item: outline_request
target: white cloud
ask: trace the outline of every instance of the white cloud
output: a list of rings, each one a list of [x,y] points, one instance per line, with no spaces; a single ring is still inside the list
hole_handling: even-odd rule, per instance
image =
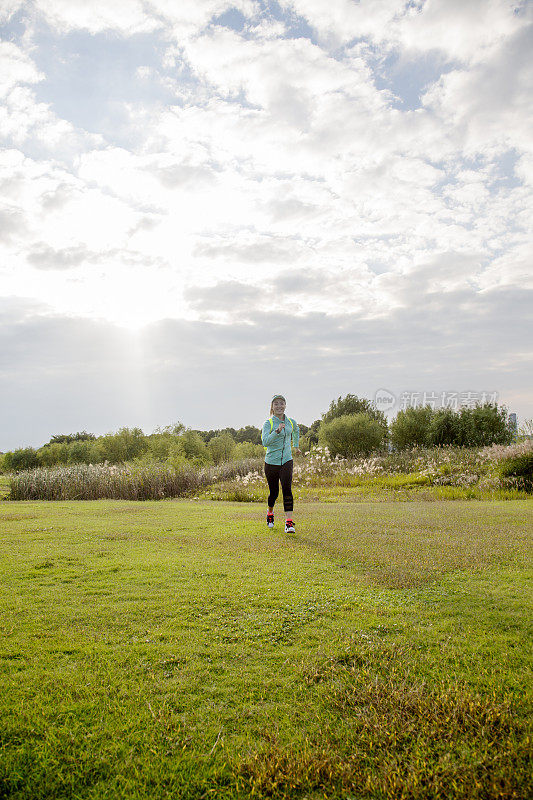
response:
[[[199,240],[194,251],[194,256],[203,256],[209,258],[223,258],[229,261],[243,262],[248,265],[261,263],[270,264],[275,270],[281,263],[294,262],[303,256],[302,243],[298,241],[297,237],[286,237],[245,233],[241,233],[234,237],[232,241],[228,241],[228,237],[205,237]]]
[[[246,17],[252,17],[258,10],[258,4],[252,0],[181,0],[178,4],[172,0],[150,0],[149,7],[151,12],[162,17],[171,24],[175,35],[178,39],[190,32],[195,33],[209,22],[211,18],[221,14],[231,9],[241,12]]]
[[[0,93],[2,100],[0,107],[0,138],[12,145],[33,150],[35,153],[58,156],[65,160],[70,160],[74,154],[87,147],[98,145],[101,137],[76,130],[72,124],[58,116],[52,111],[49,104],[36,101],[33,85],[45,81],[46,75],[38,69],[28,53],[12,42],[2,42],[0,46]]]
[[[525,5],[517,0],[438,0],[428,0],[422,6],[420,11],[411,11],[401,16],[393,26],[395,43],[403,48],[415,50],[442,50],[448,58],[472,64],[484,61],[523,25],[523,17],[515,12]]]
[[[525,290],[533,289],[533,271],[531,267],[531,238],[530,236],[503,255],[494,259],[479,278],[478,283],[483,290],[490,290],[500,287],[521,287]]]
[[[359,37],[382,37],[385,31],[390,31],[391,24],[397,14],[403,12],[406,3],[395,0],[363,0],[358,3],[354,3],[349,0],[331,0],[326,4],[320,0],[281,0],[280,5],[284,8],[293,10],[299,15],[307,20],[315,29],[325,44],[338,45]]]
[[[71,124],[55,116],[46,104],[36,103],[33,91],[21,86],[12,89],[0,110],[0,135],[16,145],[22,145],[31,140],[50,153],[63,143],[69,146],[71,139],[77,138],[74,130]]]
[[[110,31],[129,36],[140,33],[148,33],[164,29],[167,36],[171,34],[179,40],[205,26],[213,16],[221,14],[229,9],[235,9],[242,12],[245,16],[252,16],[256,11],[258,6],[251,0],[181,0],[177,3],[172,0],[115,0],[111,3],[106,0],[92,0],[88,3],[84,0],[34,0],[32,6],[35,11],[43,15],[49,24],[55,27],[61,34],[76,30],[85,30],[93,34],[105,31]]]
[[[404,0],[361,0],[357,3],[347,0],[331,0],[326,4],[321,0],[281,0],[282,6],[293,10],[308,21],[315,29],[326,45],[346,44],[362,37],[388,47],[421,52],[435,50],[442,51],[449,58],[469,62],[482,60],[507,37],[512,35],[523,23],[522,15],[515,13],[520,9],[524,10],[525,4],[512,0],[429,0],[415,4]]]
[[[497,153],[507,149],[515,148],[519,151],[531,152],[533,148],[533,138],[529,121],[533,107],[533,64],[531,58],[533,43],[533,23],[521,27],[513,36],[507,38],[500,48],[492,53],[481,63],[470,69],[455,70],[442,77],[426,94],[424,101],[426,106],[438,115],[446,126],[455,130],[459,138],[458,145],[467,152]]]
[[[72,30],[84,29],[92,33],[108,30],[116,31],[126,35],[143,32],[153,31],[157,24],[156,20],[143,9],[145,4],[138,0],[114,0],[110,2],[106,0],[92,0],[88,2],[84,0],[35,0],[34,5],[35,10],[43,14],[50,25],[54,26],[59,32],[66,33]]]
[[[45,243],[38,243],[34,250],[30,252],[27,258],[28,262],[37,268],[46,270],[51,269],[62,270],[69,269],[82,263],[88,260],[90,253],[82,246],[66,248],[59,250],[55,250]]]
[[[14,14],[22,8],[24,4],[24,0],[0,0],[0,22],[7,23],[11,19]]]
[[[306,365],[325,335],[324,347],[338,348],[337,375],[352,374],[352,359],[378,340],[384,369],[394,370],[385,353],[396,344],[397,326],[406,325],[402,359],[409,364],[409,347],[425,336],[433,350],[460,310],[463,329],[468,331],[468,313],[488,313],[469,340],[479,346],[491,315],[521,300],[518,288],[529,287],[532,153],[528,108],[532,85],[529,16],[503,1],[411,4],[396,1],[300,0],[285,4],[292,14],[278,21],[254,3],[220,0],[103,4],[45,0],[24,6],[25,35],[0,47],[6,73],[0,131],[7,149],[0,154],[0,271],[5,291],[15,296],[29,293],[58,314],[97,318],[133,327],[169,319],[168,327],[201,358],[202,348],[221,339],[229,351],[238,347],[244,328],[231,326],[237,317],[258,334],[245,342],[243,358],[253,358],[268,328],[260,328],[271,314],[276,332],[297,328],[296,359]],[[76,83],[81,98],[90,93],[103,123],[94,135],[60,115],[60,91],[73,92],[70,84],[49,79],[50,58],[63,59],[64,33],[83,30],[83,46],[108,47],[107,58],[124,58],[121,80],[128,75],[127,49],[142,40],[145,49],[131,68],[131,94],[109,98],[98,82]],[[390,62],[403,68],[429,63],[428,80],[420,78],[421,103],[400,107],[401,86],[392,83]],[[296,34],[299,14],[317,29],[317,43]],[[152,329],[153,336],[168,352],[163,323]],[[44,46],[41,41],[43,19],[53,28]],[[213,17],[228,11],[221,25],[210,24]],[[232,18],[243,24],[240,34],[230,27]],[[421,361],[421,369],[432,369],[432,360]],[[504,360],[506,343],[502,341],[498,359]]]
[[[364,103],[365,110],[377,110],[385,104],[373,85],[371,73],[360,58],[352,58],[343,63],[329,56],[321,49],[306,39],[249,40],[228,29],[215,29],[188,42],[184,49],[184,53],[195,72],[226,96],[238,96],[242,90],[251,104],[267,111],[280,123],[284,122],[306,131],[322,114],[322,98],[326,95],[328,99],[340,102],[353,101]]]
[[[44,79],[44,74],[38,70],[29,56],[19,47],[14,43],[5,41],[0,43],[0,95],[4,97],[15,87],[21,84],[34,84]]]

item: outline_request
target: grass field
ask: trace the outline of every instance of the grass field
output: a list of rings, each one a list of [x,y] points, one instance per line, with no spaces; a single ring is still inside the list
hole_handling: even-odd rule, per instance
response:
[[[273,532],[265,528],[262,505],[186,500],[139,503],[107,500],[90,502],[1,502],[0,798],[110,798],[314,798],[527,798],[531,785],[531,658],[533,501],[308,502],[298,507],[296,537],[286,537],[278,520]]]

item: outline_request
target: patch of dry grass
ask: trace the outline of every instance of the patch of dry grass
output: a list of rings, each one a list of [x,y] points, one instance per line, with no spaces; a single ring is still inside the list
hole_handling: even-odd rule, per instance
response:
[[[274,733],[264,732],[265,745],[243,761],[234,765],[237,784],[252,796],[284,799],[293,797],[378,798],[385,800],[482,798],[486,800],[514,800],[525,797],[529,786],[532,729],[513,693],[508,691],[504,696],[477,692],[463,682],[439,681],[429,683],[412,676],[416,657],[409,647],[366,644],[355,651],[306,669],[303,676],[308,685],[324,684],[323,717],[325,723],[319,735],[306,739],[303,747],[283,747]]]

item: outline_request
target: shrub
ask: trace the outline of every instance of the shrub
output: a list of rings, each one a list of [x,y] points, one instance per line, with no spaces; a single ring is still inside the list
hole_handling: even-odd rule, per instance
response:
[[[512,478],[517,485],[529,492],[533,491],[533,452],[529,452],[513,456],[500,462],[499,472],[502,478]]]
[[[197,431],[207,444],[215,437],[225,434],[229,434],[236,443],[248,442],[254,444],[261,444],[261,429],[248,425],[237,430],[235,428],[229,427],[223,429],[219,429],[204,431]]]
[[[345,398],[338,397],[337,401],[332,401],[328,410],[322,417],[322,422],[330,422],[332,419],[347,415],[362,414],[366,414],[372,419],[379,423],[382,427],[387,428],[387,423],[384,414],[379,410],[366,398],[360,398],[349,393]]]
[[[318,445],[319,437],[319,430],[323,420],[315,420],[300,439],[300,448],[304,451],[309,451],[314,446]]]
[[[87,440],[85,441],[79,440],[81,441],[74,441],[68,445],[68,459],[69,463],[84,463],[86,464],[93,463],[93,458],[94,446],[93,442]]]
[[[264,450],[261,448],[263,452],[262,458],[247,458],[240,460],[234,460],[230,462],[225,462],[219,465],[206,467],[199,472],[201,484],[209,484],[217,482],[231,480],[239,476],[243,477],[247,475],[251,472],[258,472],[263,473],[264,455]]]
[[[189,461],[184,454],[182,450],[178,446],[171,448],[168,457],[164,463],[171,467],[174,471],[179,472],[190,469],[193,464],[193,458]]]
[[[146,437],[148,445],[148,449],[145,454],[150,456],[154,461],[164,461],[169,457],[173,443],[174,443],[177,437],[170,434],[158,434],[156,433]]]
[[[264,447],[260,444],[253,444],[247,440],[236,444],[231,457],[236,460],[261,457],[264,461]]]
[[[472,408],[462,407],[459,414],[459,440],[456,444],[469,447],[480,447],[495,444],[511,444],[514,432],[508,419],[508,413],[505,407],[498,408],[497,404],[486,403]]]
[[[200,466],[209,463],[211,459],[209,451],[205,442],[198,432],[191,430],[187,430],[177,438],[173,456],[179,454],[192,463]]]
[[[300,437],[299,448],[302,452],[306,453],[310,451],[312,446],[318,443],[318,436],[314,437],[309,433],[306,434]],[[312,437],[313,441],[311,441]],[[315,442],[314,440],[316,438]]]
[[[58,444],[64,443],[69,444],[73,442],[86,441],[94,441],[97,437],[93,434],[85,431],[81,431],[74,434],[63,434],[53,435],[50,440],[48,444]],[[48,445],[44,445],[45,447]]]
[[[229,432],[225,432],[212,438],[207,445],[212,459],[215,464],[230,460],[235,449],[236,445],[235,441]]]
[[[391,440],[394,447],[399,450],[416,446],[423,447],[429,445],[429,431],[434,412],[429,405],[417,407],[409,407],[404,410],[400,410],[391,424]]]
[[[427,405],[422,407],[410,407],[399,412],[391,426],[391,441],[397,449],[416,446],[444,446],[448,445],[468,447],[481,447],[496,444],[509,444],[513,438],[513,431],[508,418],[508,413],[505,407],[498,408],[496,404],[485,403],[471,408],[462,407],[458,413],[449,408],[434,410]]]
[[[38,460],[37,451],[33,448],[21,448],[14,451],[9,451],[4,454],[3,464],[4,470],[10,472],[18,472],[24,470],[32,469],[38,466]]]
[[[427,431],[428,443],[429,446],[437,446],[456,445],[460,437],[460,427],[458,415],[451,408],[442,408],[435,411],[430,420]]]
[[[261,429],[249,425],[236,431],[234,438],[237,443],[249,443],[257,445],[261,445]]]
[[[334,418],[327,422],[323,422],[320,428],[319,440],[327,445],[332,456],[340,455],[346,457],[351,457],[368,454],[382,445],[385,437],[385,431],[380,423],[365,413],[343,415]]]
[[[148,448],[148,446],[145,436],[140,428],[122,428],[115,434],[109,434],[99,439],[99,443],[105,460],[111,463],[122,463],[130,460],[138,456]]]
[[[61,464],[65,464],[68,462],[69,452],[69,445],[65,442],[56,442],[54,443],[45,445],[37,451],[38,462],[39,466],[46,467],[52,467]]]

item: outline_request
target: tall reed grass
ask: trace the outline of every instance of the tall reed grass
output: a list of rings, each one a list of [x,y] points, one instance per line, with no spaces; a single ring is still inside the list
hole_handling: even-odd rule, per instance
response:
[[[38,468],[19,473],[11,477],[10,500],[89,500],[104,499],[152,500],[189,495],[210,484],[244,475],[261,467],[262,459],[252,458],[227,463],[198,470],[191,466],[175,469],[169,465],[156,462],[138,465],[81,464],[51,468]]]
[[[107,498],[116,499],[149,500],[192,495],[205,491],[210,485],[219,484],[215,496],[223,489],[223,499],[255,500],[261,497],[265,482],[262,456],[225,462],[218,465],[199,468],[185,462],[175,465],[160,461],[134,461],[122,465],[98,464],[82,464],[28,470],[11,476],[10,500],[85,500]],[[316,447],[309,453],[294,460],[294,484],[314,487],[334,483],[353,486],[361,482],[375,481],[377,490],[386,478],[409,476],[409,483],[439,487],[479,488],[483,491],[525,489],[524,479],[502,476],[500,466],[511,458],[533,452],[533,442],[529,440],[518,444],[480,448],[441,447],[405,450],[397,453],[376,453],[373,457],[349,459],[338,456],[332,458],[327,447]]]

